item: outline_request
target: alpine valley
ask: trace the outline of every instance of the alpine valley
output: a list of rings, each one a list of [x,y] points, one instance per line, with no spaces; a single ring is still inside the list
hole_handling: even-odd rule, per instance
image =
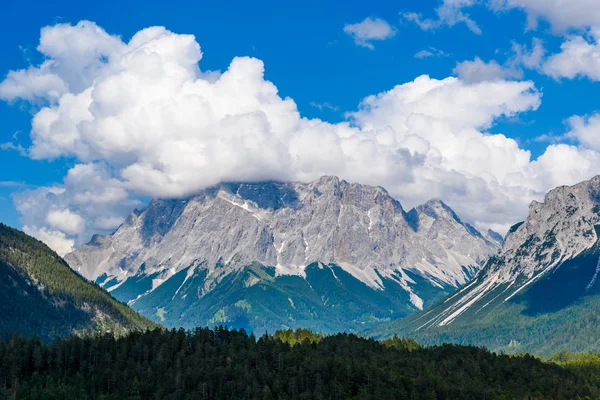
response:
[[[430,305],[467,282],[476,274],[485,260],[500,249],[503,237],[491,231],[483,233],[465,223],[442,201],[432,200],[407,212],[383,188],[350,183],[330,175],[311,183],[273,182],[220,184],[190,198],[170,200],[155,199],[142,211],[134,211],[111,236],[95,236],[89,243],[64,257],[72,268],[145,316],[167,326],[186,327],[224,325],[260,332],[299,327],[325,332],[358,331],[375,324],[398,319]]]
[[[473,281],[454,294],[423,311],[405,319],[376,327],[369,332],[378,336],[402,334],[416,338],[424,343],[452,342],[485,346],[491,349],[513,352],[525,351],[545,355],[561,351],[600,351],[600,175],[573,186],[558,187],[547,194],[543,203],[533,201],[526,220],[513,226],[507,236],[500,254],[491,257]]]

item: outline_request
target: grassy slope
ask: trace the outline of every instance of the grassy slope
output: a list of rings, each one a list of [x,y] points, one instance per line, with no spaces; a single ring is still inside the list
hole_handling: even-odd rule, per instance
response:
[[[600,352],[600,285],[598,281],[591,287],[587,287],[595,271],[599,252],[595,249],[566,262],[559,268],[543,277],[508,301],[504,301],[507,295],[497,296],[503,289],[503,286],[485,296],[450,324],[443,327],[436,326],[419,329],[425,322],[441,312],[456,300],[460,295],[439,302],[432,307],[405,319],[377,326],[366,333],[377,337],[388,337],[394,334],[399,334],[414,338],[423,343],[434,344],[445,342],[483,346],[495,351],[518,352],[526,351],[539,355],[548,355],[560,351],[583,352]],[[482,310],[480,306],[489,301],[489,305]],[[464,293],[474,289],[474,286],[466,289]]]
[[[214,326],[220,324],[261,333],[274,331],[283,328],[309,328],[316,331],[330,333],[342,331],[357,332],[367,326],[405,316],[414,311],[407,293],[394,282],[385,280],[387,291],[373,289],[357,280],[338,266],[322,267],[313,264],[306,268],[306,279],[298,276],[276,276],[275,269],[255,264],[225,277],[211,290],[203,293],[206,269],[198,269],[188,275],[188,270],[182,270],[158,288],[134,302],[131,306],[143,315],[172,327]],[[112,293],[115,297],[124,301],[137,297],[136,293],[145,292],[151,282],[152,275],[131,278]],[[420,291],[431,290],[430,295],[444,296],[447,292],[440,290],[434,292],[423,282],[414,277]]]

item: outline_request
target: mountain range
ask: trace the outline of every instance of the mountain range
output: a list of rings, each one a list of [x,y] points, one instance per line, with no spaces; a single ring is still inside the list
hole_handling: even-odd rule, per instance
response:
[[[469,281],[478,271],[485,260],[501,248],[502,237],[491,231],[483,233],[463,221],[441,200],[432,200],[407,212],[384,188],[346,182],[330,175],[311,183],[284,182],[222,183],[187,199],[155,199],[142,211],[134,211],[112,235],[98,237],[64,257],[72,268],[145,316],[168,326],[192,327],[221,324],[258,331],[303,327],[325,332],[356,331],[375,324],[398,319],[427,306]]]
[[[512,226],[504,240],[492,232],[483,234],[464,222],[445,204],[437,199],[407,211],[382,188],[349,183],[330,176],[308,184],[271,182],[220,184],[188,199],[154,200],[143,211],[134,211],[113,235],[99,236],[66,257],[71,267],[43,243],[0,223],[0,338],[16,332],[49,340],[56,336],[109,331],[118,334],[159,326],[139,314],[168,326],[190,327],[222,324],[257,332],[299,327],[310,328],[324,332],[352,331],[379,338],[403,335],[425,344],[454,343],[485,346],[495,351],[524,352],[546,355],[560,351],[600,351],[600,176],[573,186],[561,186],[549,192],[542,202],[532,202],[527,219]]]
[[[571,186],[558,187],[547,194],[542,202],[532,201],[526,220],[513,226],[507,235],[500,253],[489,258],[484,267],[471,282],[455,293],[427,309],[402,320],[376,327],[369,332],[379,337],[400,334],[414,337],[425,343],[451,342],[482,345],[495,350],[515,352],[526,351],[538,354],[548,354],[563,350],[574,351],[600,351],[600,179],[599,175],[590,180]]]

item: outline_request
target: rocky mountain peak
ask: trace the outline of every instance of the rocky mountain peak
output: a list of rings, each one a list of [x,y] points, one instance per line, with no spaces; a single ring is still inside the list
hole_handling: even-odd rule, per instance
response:
[[[337,188],[341,184],[347,185],[348,184],[345,180],[340,180],[337,176],[329,175],[324,175],[319,178],[315,183],[314,181],[314,186],[321,187],[328,187]]]
[[[593,245],[598,239],[595,226],[600,220],[600,176],[573,186],[562,186],[554,189],[547,193],[543,202],[533,201],[530,206],[528,218],[512,232],[507,236],[503,252],[518,258],[524,266],[525,273],[530,274],[540,268],[548,267],[547,263],[554,264],[559,263],[561,259],[572,257]],[[523,246],[531,246],[540,243],[544,249],[537,252],[533,258],[524,256]]]
[[[189,277],[202,273],[203,281],[200,292],[204,295],[216,289],[222,280],[256,264],[273,269],[274,277],[291,276],[309,279],[307,268],[312,265],[334,265],[360,284],[373,290],[387,292],[397,285],[412,307],[421,308],[431,294],[465,283],[479,268],[482,261],[499,246],[488,240],[476,229],[462,222],[450,208],[437,199],[406,213],[400,203],[381,187],[350,183],[333,176],[325,176],[312,183],[285,182],[223,183],[187,199],[154,199],[142,213],[133,213],[114,234],[86,245],[66,256],[71,267],[90,279],[98,281],[113,292],[131,280],[139,281],[152,276],[152,284],[127,301],[148,295],[171,282],[183,272]],[[419,285],[430,285],[432,289],[423,289]]]
[[[231,194],[253,203],[258,208],[269,210],[278,210],[284,207],[294,207],[298,205],[298,200],[297,193],[292,185],[288,183],[269,181],[268,182],[248,183],[228,183],[219,185],[219,190],[226,190]]]
[[[504,242],[504,238],[502,235],[495,231],[491,229],[488,229],[487,233],[487,237],[493,242],[497,243],[500,247],[502,246]]]
[[[496,307],[527,291],[537,294],[527,301],[528,305],[544,303],[543,297],[550,296],[554,304],[573,300],[583,295],[594,286],[600,273],[600,247],[598,234],[600,230],[600,176],[591,179],[572,186],[557,187],[546,194],[543,202],[532,201],[527,219],[515,225],[509,230],[500,253],[496,257],[491,257],[477,278],[469,287],[462,290],[435,313],[423,327],[444,326],[452,323],[464,315],[472,316],[478,314],[481,318]]]
[[[453,220],[461,224],[463,223],[453,210],[440,199],[432,199],[414,209],[420,214],[424,214],[430,216],[431,218],[438,219]]]

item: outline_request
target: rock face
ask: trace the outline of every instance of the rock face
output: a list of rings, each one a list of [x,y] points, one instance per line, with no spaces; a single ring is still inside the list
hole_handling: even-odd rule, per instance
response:
[[[386,335],[400,333],[429,338],[429,341],[455,340],[461,342],[487,346],[497,350],[534,351],[544,353],[561,350],[586,351],[600,349],[600,341],[591,338],[599,338],[600,326],[597,321],[600,287],[600,246],[599,242],[600,222],[600,175],[577,185],[559,187],[547,193],[543,203],[532,202],[527,220],[513,226],[508,233],[500,254],[490,258],[482,270],[471,283],[438,305],[408,319],[377,328],[375,333]]]
[[[478,271],[481,262],[500,247],[499,237],[491,232],[483,235],[471,226],[462,222],[451,209],[439,200],[433,200],[408,212],[382,188],[349,183],[327,175],[310,184],[266,182],[261,183],[221,184],[186,200],[153,200],[145,210],[133,212],[113,235],[93,238],[91,242],[65,257],[71,267],[87,278],[95,281],[142,313],[171,325],[195,326],[220,322],[252,329],[300,325],[334,330],[339,325],[351,330],[355,326],[405,315],[466,282]],[[269,297],[277,297],[274,293],[280,294],[286,307],[279,312],[277,322],[271,325],[260,322],[275,306]],[[314,281],[319,279],[331,280],[320,293]],[[337,312],[336,322],[326,326],[319,325]],[[344,305],[345,291],[356,301]],[[376,311],[368,308],[373,301],[381,303]],[[313,293],[303,300],[296,291]],[[292,281],[295,290],[283,288]],[[339,297],[338,302],[331,305],[331,297]],[[257,314],[258,302],[264,310]],[[340,293],[332,293],[338,285]]]

